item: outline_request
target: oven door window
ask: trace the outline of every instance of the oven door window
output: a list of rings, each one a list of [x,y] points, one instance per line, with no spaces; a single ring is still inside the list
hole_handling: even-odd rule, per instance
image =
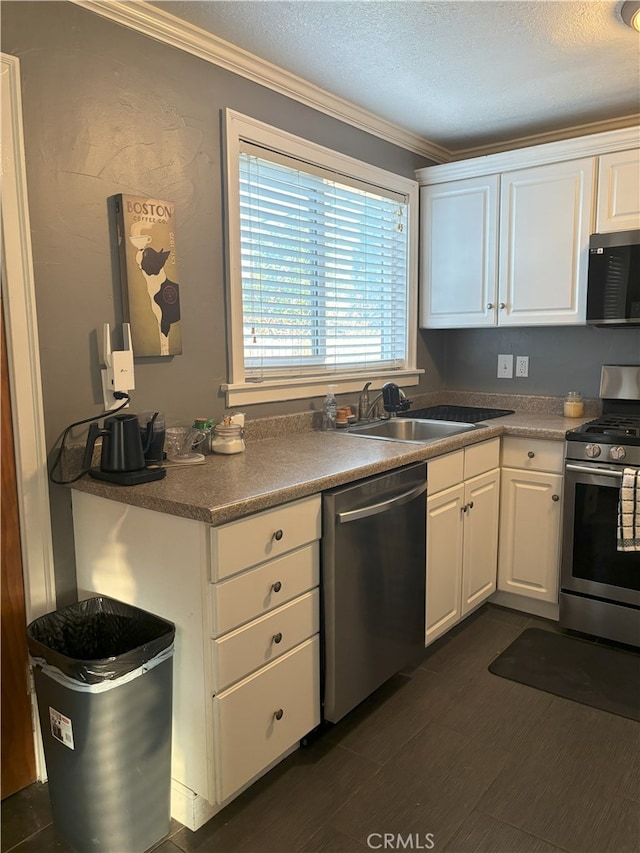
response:
[[[577,482],[575,486],[573,558],[573,566],[572,573],[574,577],[601,584],[636,591],[640,590],[640,553],[617,551],[617,520],[619,488]]]

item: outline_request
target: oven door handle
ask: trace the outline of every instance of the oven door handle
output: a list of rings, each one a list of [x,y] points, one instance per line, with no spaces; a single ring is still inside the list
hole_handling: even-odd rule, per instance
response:
[[[623,473],[622,471],[576,465],[570,463],[566,463],[566,470],[575,472],[588,474],[596,476],[606,476],[619,479],[622,479]]]

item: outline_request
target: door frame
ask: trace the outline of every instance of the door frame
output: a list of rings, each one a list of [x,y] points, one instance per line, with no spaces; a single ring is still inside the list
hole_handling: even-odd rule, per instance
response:
[[[1,52],[0,60],[1,99],[2,233],[2,293],[5,316],[15,455],[26,614],[28,622],[56,608],[55,573],[52,543],[46,447],[38,334],[24,147],[19,59]],[[38,725],[34,728],[38,779],[46,778]],[[35,697],[32,689],[32,704],[35,709]]]

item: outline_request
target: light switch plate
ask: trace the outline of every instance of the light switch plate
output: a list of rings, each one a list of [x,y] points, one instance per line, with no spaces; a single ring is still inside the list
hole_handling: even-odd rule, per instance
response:
[[[497,374],[498,378],[513,378],[513,361],[514,359],[513,354],[498,354],[498,365]]]

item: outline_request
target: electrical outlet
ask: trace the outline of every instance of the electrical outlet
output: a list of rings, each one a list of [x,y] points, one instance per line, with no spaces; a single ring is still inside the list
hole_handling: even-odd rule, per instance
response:
[[[497,374],[498,378],[513,378],[513,354],[498,354],[498,367]]]
[[[528,377],[529,369],[529,356],[516,356],[516,371],[515,373],[516,377],[524,378]]]

